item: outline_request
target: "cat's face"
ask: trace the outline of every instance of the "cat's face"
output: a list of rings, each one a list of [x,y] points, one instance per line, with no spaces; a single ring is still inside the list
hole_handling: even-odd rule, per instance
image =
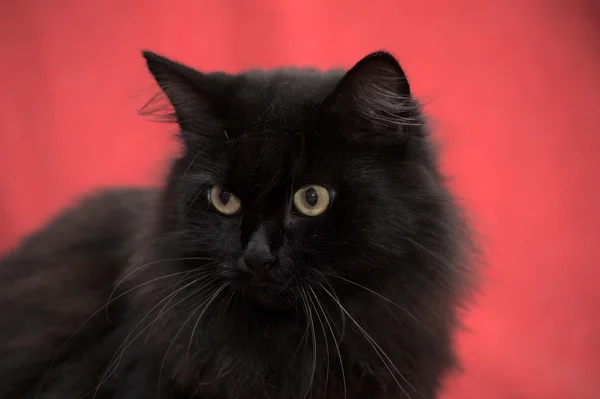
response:
[[[418,123],[418,114],[403,73],[396,61],[388,54],[376,54],[363,60],[348,73],[287,70],[270,73],[251,72],[240,75],[204,75],[152,54],[146,54],[150,68],[174,106],[177,121],[181,126],[184,155],[174,167],[180,223],[185,243],[183,256],[202,256],[210,259],[209,265],[222,279],[229,280],[248,297],[263,305],[286,308],[302,290],[338,284],[340,278],[356,281],[387,270],[404,267],[399,262],[406,249],[403,240],[417,234],[420,208],[431,206],[430,212],[436,213],[435,205],[426,195],[436,189],[436,182],[427,157],[421,155],[427,151]]]

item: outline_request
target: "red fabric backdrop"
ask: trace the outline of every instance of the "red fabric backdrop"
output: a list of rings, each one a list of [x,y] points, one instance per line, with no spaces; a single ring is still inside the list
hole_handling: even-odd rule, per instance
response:
[[[5,250],[75,197],[100,185],[153,183],[159,181],[167,157],[174,149],[168,129],[138,118],[135,111],[155,89],[138,52],[142,47],[161,52],[205,70],[287,65],[348,66],[370,51],[384,47],[399,56],[434,123],[435,132],[445,145],[444,165],[473,214],[489,265],[482,297],[466,322],[471,329],[458,340],[466,372],[448,383],[447,399],[600,398],[600,290],[596,289],[600,278],[600,159],[599,97],[600,89],[600,11],[596,0],[461,1],[425,0],[412,1],[228,0],[181,1],[142,0],[136,1],[22,0],[0,4],[0,80],[0,250]]]

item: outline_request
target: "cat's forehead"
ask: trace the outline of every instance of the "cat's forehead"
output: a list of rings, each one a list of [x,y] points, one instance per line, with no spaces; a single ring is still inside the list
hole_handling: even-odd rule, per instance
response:
[[[229,150],[227,158],[227,180],[239,190],[248,197],[257,197],[259,192],[286,187],[304,165],[302,161],[302,138],[300,134],[293,135],[276,134],[268,130],[259,130],[250,133],[236,142]]]
[[[334,69],[325,71],[321,71],[309,68],[283,68],[272,70],[249,70],[239,75],[239,89],[245,99],[251,99],[248,97],[254,95],[260,98],[276,98],[289,97],[290,100],[316,100],[321,99],[333,90],[334,87],[344,74],[343,70]]]
[[[251,195],[268,187],[286,186],[296,177],[309,171],[306,164],[306,146],[319,114],[318,105],[333,89],[341,77],[341,72],[337,71],[322,72],[308,69],[282,69],[274,71],[263,71],[245,72],[236,91],[237,95],[234,112],[225,125],[226,133],[234,143],[228,150],[228,161],[227,174],[228,180],[243,188]]]
[[[236,116],[243,119],[244,124],[248,126],[257,125],[269,125],[276,126],[291,123],[301,117],[307,106],[318,104],[330,93],[341,78],[344,72],[335,70],[323,72],[311,69],[295,69],[289,68],[269,71],[249,71],[239,75],[236,86],[234,90],[235,94],[232,105]]]

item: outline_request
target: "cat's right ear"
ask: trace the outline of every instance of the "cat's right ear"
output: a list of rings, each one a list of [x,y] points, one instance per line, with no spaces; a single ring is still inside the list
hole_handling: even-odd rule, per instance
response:
[[[326,106],[345,123],[350,123],[355,133],[360,130],[361,134],[355,134],[355,139],[373,135],[377,137],[397,137],[407,124],[414,123],[415,117],[418,113],[418,107],[412,99],[410,87],[405,73],[397,60],[389,53],[380,51],[371,54],[363,58],[345,74],[338,85],[325,101]],[[358,125],[363,129],[355,129]]]
[[[142,109],[141,114],[158,116],[164,120],[178,122],[184,141],[203,135],[212,133],[219,128],[218,112],[226,106],[223,91],[222,82],[216,80],[213,76],[205,74],[165,57],[149,51],[143,51],[142,54],[146,61],[148,69],[166,97],[172,108],[167,111],[161,106],[156,104],[160,97],[156,97]]]

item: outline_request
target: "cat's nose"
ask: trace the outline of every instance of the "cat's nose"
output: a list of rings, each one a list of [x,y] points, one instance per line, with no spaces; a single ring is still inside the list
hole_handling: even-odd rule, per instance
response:
[[[271,247],[264,228],[259,228],[251,237],[243,254],[243,258],[248,267],[254,271],[258,275],[262,274],[268,271],[274,263],[276,259],[271,250]]]
[[[248,267],[252,269],[257,275],[262,275],[268,271],[272,267],[275,262],[276,258],[268,251],[258,250],[246,250],[243,257]]]

